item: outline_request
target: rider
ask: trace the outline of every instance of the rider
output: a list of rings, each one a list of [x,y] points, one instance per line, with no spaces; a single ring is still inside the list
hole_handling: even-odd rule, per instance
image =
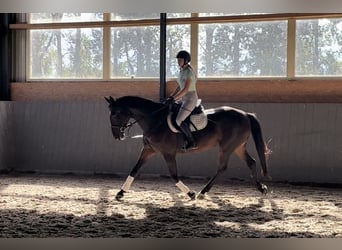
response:
[[[191,58],[190,53],[184,50],[178,52],[176,58],[178,59],[178,63],[180,70],[177,80],[178,86],[171,95],[168,99],[170,99],[181,102],[181,106],[178,113],[176,118],[176,122],[179,127],[186,138],[186,141],[183,147],[184,150],[188,150],[197,148],[196,143],[189,127],[184,121],[187,118],[197,105],[198,97],[196,88],[196,84],[197,80],[193,69],[190,64]]]

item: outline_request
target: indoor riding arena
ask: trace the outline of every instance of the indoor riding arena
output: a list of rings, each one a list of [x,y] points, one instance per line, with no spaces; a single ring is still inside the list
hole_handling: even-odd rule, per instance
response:
[[[54,237],[93,238],[342,238],[342,14],[309,13],[263,14],[169,13],[120,14],[116,13],[0,13],[0,178],[0,238],[49,238]],[[164,102],[177,86],[178,67],[176,55],[181,49],[191,52],[191,65],[197,76],[197,91],[204,109],[228,106],[255,114],[260,124],[263,140],[269,150],[265,152],[270,179],[264,179],[261,173],[261,165],[254,141],[250,135],[246,148],[256,161],[257,176],[268,189],[261,193],[256,187],[249,168],[235,153],[230,156],[227,169],[219,175],[209,192],[200,197],[199,192],[217,172],[221,150],[216,146],[202,152],[189,152],[177,155],[178,177],[183,186],[175,183],[162,156],[158,153],[143,165],[133,182],[128,176],[138,161],[146,134],[134,118],[124,129],[126,140],[116,140],[112,133],[117,125],[111,124],[109,104],[104,97],[138,96],[157,103]],[[195,192],[197,197],[192,199],[186,194],[184,186]],[[125,189],[124,197],[117,197],[121,189]]]

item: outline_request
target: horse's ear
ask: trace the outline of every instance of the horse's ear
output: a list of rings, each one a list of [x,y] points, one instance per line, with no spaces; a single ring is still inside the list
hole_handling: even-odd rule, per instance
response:
[[[109,96],[109,97],[110,98],[104,97],[106,101],[110,104],[114,102],[115,102],[115,98],[114,100],[112,96]]]
[[[105,97],[103,98],[109,103],[111,103],[109,98]]]

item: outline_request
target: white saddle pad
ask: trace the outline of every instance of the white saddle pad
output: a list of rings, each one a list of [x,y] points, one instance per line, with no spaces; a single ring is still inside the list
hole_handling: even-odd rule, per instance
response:
[[[191,122],[196,126],[194,127],[191,123],[190,125],[190,129],[192,132],[204,129],[207,125],[208,121],[207,116],[205,113],[200,113],[202,114],[191,115],[190,118]],[[172,113],[167,116],[167,122],[169,127],[172,132],[176,133],[180,133],[180,131],[172,124],[171,117]]]

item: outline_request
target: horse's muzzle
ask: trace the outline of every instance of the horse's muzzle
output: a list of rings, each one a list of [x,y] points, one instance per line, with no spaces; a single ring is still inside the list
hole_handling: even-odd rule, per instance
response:
[[[120,133],[120,137],[119,135],[118,140],[122,141],[126,139],[127,138],[125,134],[126,133]]]
[[[113,137],[117,140],[122,141],[126,139],[126,135],[124,129],[121,129],[119,130],[115,127],[116,128],[112,127],[112,133]]]

